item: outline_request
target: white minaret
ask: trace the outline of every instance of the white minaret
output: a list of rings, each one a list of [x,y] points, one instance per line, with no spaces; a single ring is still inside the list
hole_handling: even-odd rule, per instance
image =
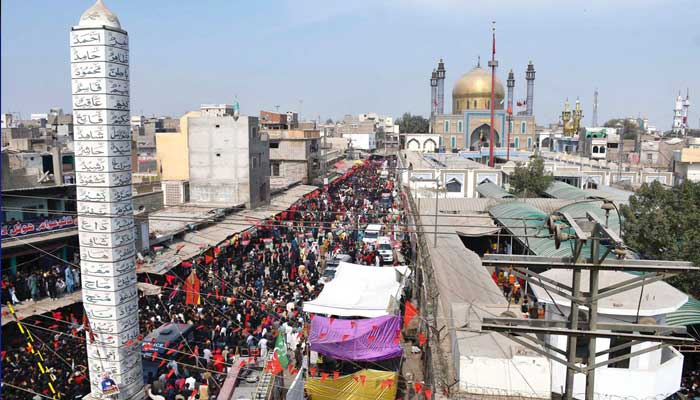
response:
[[[689,96],[689,89],[687,89],[686,97],[683,101],[683,109],[682,116],[683,130],[684,136],[689,128],[688,121],[688,113],[690,105]]]
[[[683,110],[683,99],[679,93],[675,102],[672,130],[672,133],[680,135],[683,133],[683,115],[682,117]]]
[[[138,298],[135,267],[135,232],[132,204],[132,172],[131,151],[128,35],[121,27],[117,17],[100,0],[83,13],[78,24],[71,29],[70,42],[72,102],[75,137],[76,172],[83,303],[95,341],[87,334],[87,351],[92,397],[100,398],[105,372],[116,382],[120,390],[119,399],[140,398],[143,385],[138,317]]]

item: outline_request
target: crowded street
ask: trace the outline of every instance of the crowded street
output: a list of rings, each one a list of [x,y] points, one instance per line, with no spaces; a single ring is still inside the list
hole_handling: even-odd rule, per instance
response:
[[[367,160],[324,187],[306,196],[287,210],[281,210],[274,219],[257,221],[254,227],[244,232],[233,232],[229,239],[198,257],[184,261],[165,275],[139,274],[139,281],[160,287],[159,295],[141,295],[139,302],[140,342],[127,343],[143,352],[144,382],[149,385],[151,398],[168,400],[215,397],[224,383],[229,367],[238,366],[243,371],[263,368],[280,334],[291,363],[290,371],[308,367],[308,331],[309,315],[302,311],[303,302],[315,299],[323,287],[327,263],[343,254],[348,262],[371,266],[398,265],[403,232],[400,228],[404,222],[400,197],[394,186],[392,176],[380,172],[387,169],[387,162]],[[22,326],[34,336],[35,344],[28,346],[22,335],[4,334],[19,327],[14,323],[3,331],[3,376],[6,384],[3,395],[18,399],[51,398],[50,381],[63,398],[77,399],[89,392],[85,341],[94,340],[94,329],[79,305],[44,315],[24,319]],[[193,327],[192,332],[176,343],[159,343],[150,333],[167,324]],[[380,224],[391,245],[392,257],[380,254],[377,242],[363,240],[364,228],[371,224]],[[43,354],[43,373],[36,365],[32,345]],[[352,373],[353,366],[346,366],[343,373]],[[164,346],[164,351],[153,351],[154,346]],[[6,337],[19,338],[7,343]],[[246,360],[239,366],[234,360]]]

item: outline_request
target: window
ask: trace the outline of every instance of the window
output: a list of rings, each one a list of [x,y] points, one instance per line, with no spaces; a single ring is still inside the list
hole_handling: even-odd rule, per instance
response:
[[[449,132],[449,121],[445,120],[447,121],[444,121],[444,130],[446,133]]]
[[[521,124],[521,134],[525,134],[526,132],[526,121],[522,121]]]
[[[278,162],[272,162],[271,165],[272,176],[280,176],[280,163]]]
[[[279,148],[279,142],[270,142],[269,147],[272,148]]]
[[[647,153],[647,161],[653,161],[653,155],[651,153]]]
[[[509,132],[512,132],[513,130],[513,121],[511,121],[513,120],[509,121]]]
[[[253,156],[252,159],[252,164],[253,168],[257,168],[258,166],[258,160],[257,156]]]
[[[514,146],[515,148],[519,148],[519,139],[517,136],[514,140]]]
[[[460,119],[460,121],[458,121],[458,127],[457,131],[461,133],[463,128],[463,123]]]
[[[489,109],[491,108],[491,104],[489,99],[487,102],[487,107],[485,108]]]
[[[216,123],[215,128],[220,128],[220,126],[221,125],[217,124]]]
[[[442,147],[443,145],[443,140],[442,136],[439,136],[439,147]]]
[[[470,109],[470,101],[466,101],[466,109]]]
[[[606,149],[604,146],[600,146],[599,150],[601,154],[604,153],[605,153]]]
[[[533,138],[529,137],[527,139],[527,146],[528,150],[532,148],[532,139]]]
[[[456,138],[455,136],[451,136],[451,148],[454,149],[457,147],[456,144]]]
[[[476,109],[477,107],[477,102],[478,101],[474,100],[474,107],[472,107]]]
[[[599,146],[593,146],[592,151],[592,153],[597,153],[599,152],[598,147]]]

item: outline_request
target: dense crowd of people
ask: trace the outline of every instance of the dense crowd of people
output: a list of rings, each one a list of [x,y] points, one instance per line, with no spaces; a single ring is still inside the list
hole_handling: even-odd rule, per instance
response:
[[[44,316],[34,316],[22,320],[23,327],[31,332],[34,341],[30,341],[25,333],[20,332],[17,325],[11,324],[3,327],[2,371],[3,375],[2,398],[39,400],[53,397],[48,383],[61,392],[64,399],[82,399],[90,390],[89,378],[86,371],[87,360],[84,341],[76,338],[83,334],[82,322],[77,316],[80,312],[80,305],[76,305]],[[39,361],[44,371],[39,367]]]
[[[405,217],[399,212],[398,197],[392,182],[379,176],[380,162],[367,162],[333,184],[312,193],[272,219],[260,222],[254,230],[235,235],[227,243],[194,260],[185,262],[163,277],[143,275],[140,280],[163,287],[160,295],[140,297],[140,331],[145,334],[168,322],[191,324],[196,327],[192,338],[166,361],[155,357],[153,368],[146,368],[152,395],[171,400],[189,397],[205,385],[210,395],[216,393],[224,380],[227,366],[232,366],[234,356],[255,357],[254,366],[260,366],[276,345],[277,335],[283,335],[291,363],[298,369],[302,368],[306,347],[304,326],[306,322],[302,309],[303,302],[315,298],[324,286],[319,281],[326,261],[340,254],[348,254],[352,262],[371,265],[382,264],[377,247],[362,240],[362,228],[368,224],[383,224],[386,235],[400,240],[399,226]],[[62,377],[57,388],[67,395],[75,391],[87,393],[89,386],[86,379],[75,380],[75,375],[85,377],[84,371],[67,369],[65,364],[54,368]],[[58,338],[74,347],[78,365],[85,365],[84,341],[69,337]],[[18,386],[39,389],[42,385],[24,380],[26,375],[11,372],[4,377]],[[31,360],[20,346],[2,357]],[[382,200],[382,193],[391,193],[393,201],[388,204]],[[54,326],[55,330],[75,329],[65,323]],[[26,394],[17,393],[17,398],[32,398]],[[12,366],[3,362],[4,372]]]
[[[57,264],[43,271],[37,271],[19,272],[13,275],[9,274],[3,274],[2,283],[2,303],[20,304],[26,301],[36,301],[47,297],[51,299],[56,299],[63,295],[72,293],[80,287],[80,272],[79,268],[68,265]]]

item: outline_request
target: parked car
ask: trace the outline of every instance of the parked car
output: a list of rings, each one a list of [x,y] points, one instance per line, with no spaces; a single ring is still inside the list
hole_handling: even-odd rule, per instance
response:
[[[384,236],[379,238],[377,242],[378,242],[378,246],[377,250],[381,256],[384,263],[393,263],[394,259],[394,255],[393,248],[390,241],[389,237]]]
[[[370,224],[365,228],[362,241],[369,244],[373,244],[376,243],[381,234],[382,229],[382,225],[378,224]]]
[[[346,254],[339,254],[334,257],[326,262],[326,265],[323,273],[321,276],[320,281],[325,284],[333,279],[340,262],[350,262],[352,258]]]

